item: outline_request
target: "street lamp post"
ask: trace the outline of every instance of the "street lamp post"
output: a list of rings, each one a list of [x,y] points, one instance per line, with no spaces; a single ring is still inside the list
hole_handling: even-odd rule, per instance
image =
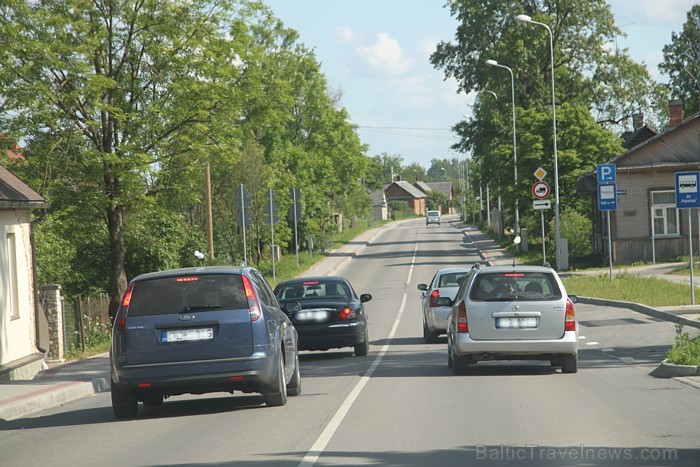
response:
[[[513,136],[514,173],[515,208],[515,230],[517,236],[520,232],[519,209],[519,204],[517,191],[518,187],[517,155],[516,144],[516,117],[514,91],[514,73],[510,67],[500,64],[494,60],[487,60],[486,64],[491,67],[497,67],[505,69],[509,72],[511,77],[512,103],[512,114]]]
[[[561,269],[561,257],[560,250],[561,246],[560,225],[560,208],[559,187],[558,166],[557,143],[556,116],[555,91],[554,65],[553,48],[553,35],[551,29],[545,24],[534,20],[528,15],[521,14],[516,16],[517,23],[529,23],[543,27],[549,32],[550,46],[551,80],[552,106],[553,122],[553,138],[555,189],[555,254],[557,269]]]

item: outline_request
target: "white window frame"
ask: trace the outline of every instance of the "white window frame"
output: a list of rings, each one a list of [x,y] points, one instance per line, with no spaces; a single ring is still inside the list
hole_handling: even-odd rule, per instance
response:
[[[655,190],[650,192],[651,217],[650,219],[652,236],[655,238],[667,238],[680,237],[680,216],[675,204],[675,203],[654,204],[654,194],[670,193],[674,195],[675,200],[675,190]],[[669,233],[669,211],[672,210],[675,212],[675,233]],[[655,232],[655,221],[658,219],[662,219],[663,227],[663,232]],[[661,208],[661,216],[657,216],[657,210]]]

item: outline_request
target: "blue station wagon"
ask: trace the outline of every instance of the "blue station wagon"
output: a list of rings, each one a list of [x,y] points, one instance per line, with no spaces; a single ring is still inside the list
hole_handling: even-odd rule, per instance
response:
[[[296,329],[282,310],[268,283],[256,269],[248,267],[199,267],[142,274],[130,282],[114,321],[110,355],[112,407],[117,418],[136,417],[139,400],[146,406],[160,406],[167,397],[189,393],[198,394],[223,391],[257,392],[263,395],[268,406],[279,406],[287,403],[287,395],[299,395],[301,388]]]

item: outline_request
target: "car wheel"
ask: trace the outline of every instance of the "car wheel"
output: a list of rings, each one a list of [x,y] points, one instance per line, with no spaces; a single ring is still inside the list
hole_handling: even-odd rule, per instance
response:
[[[283,349],[280,349],[278,360],[277,378],[273,385],[274,388],[272,393],[264,395],[266,405],[271,407],[278,406],[284,406],[287,401],[287,389],[285,384],[284,371],[284,366]]]
[[[364,340],[362,343],[354,345],[354,352],[355,356],[361,357],[362,356],[367,356],[369,350],[369,346],[368,333],[366,327],[365,329],[364,336]]]
[[[302,390],[301,387],[301,378],[300,373],[299,358],[297,353],[295,360],[295,367],[294,372],[292,378],[290,382],[287,386],[287,394],[290,396],[296,396],[300,395]]]
[[[462,375],[466,374],[469,364],[469,357],[465,356],[457,356],[452,353],[452,369],[454,375]]]
[[[113,412],[117,419],[126,419],[133,418],[136,416],[138,408],[138,402],[133,392],[123,391],[119,390],[112,381],[111,386],[111,396]]]
[[[155,407],[162,406],[163,404],[164,399],[162,395],[152,395],[144,397],[143,402],[144,406],[149,407]]]
[[[566,355],[561,358],[562,373],[577,373],[578,367],[578,355],[576,354],[574,355]]]
[[[438,334],[435,332],[430,331],[425,322],[423,322],[423,337],[426,343],[432,344],[438,342]]]

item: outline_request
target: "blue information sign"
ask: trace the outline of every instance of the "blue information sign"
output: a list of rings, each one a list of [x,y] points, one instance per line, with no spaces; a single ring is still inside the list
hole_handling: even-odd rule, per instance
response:
[[[598,207],[599,211],[608,211],[617,209],[617,195],[616,184],[605,184],[601,185],[598,185]]]
[[[700,172],[675,172],[676,180],[675,186],[676,202],[676,208],[700,208],[700,194],[699,190],[700,176]]]
[[[616,183],[616,165],[612,163],[608,163],[606,164],[598,164],[596,172],[597,172],[597,183]]]

